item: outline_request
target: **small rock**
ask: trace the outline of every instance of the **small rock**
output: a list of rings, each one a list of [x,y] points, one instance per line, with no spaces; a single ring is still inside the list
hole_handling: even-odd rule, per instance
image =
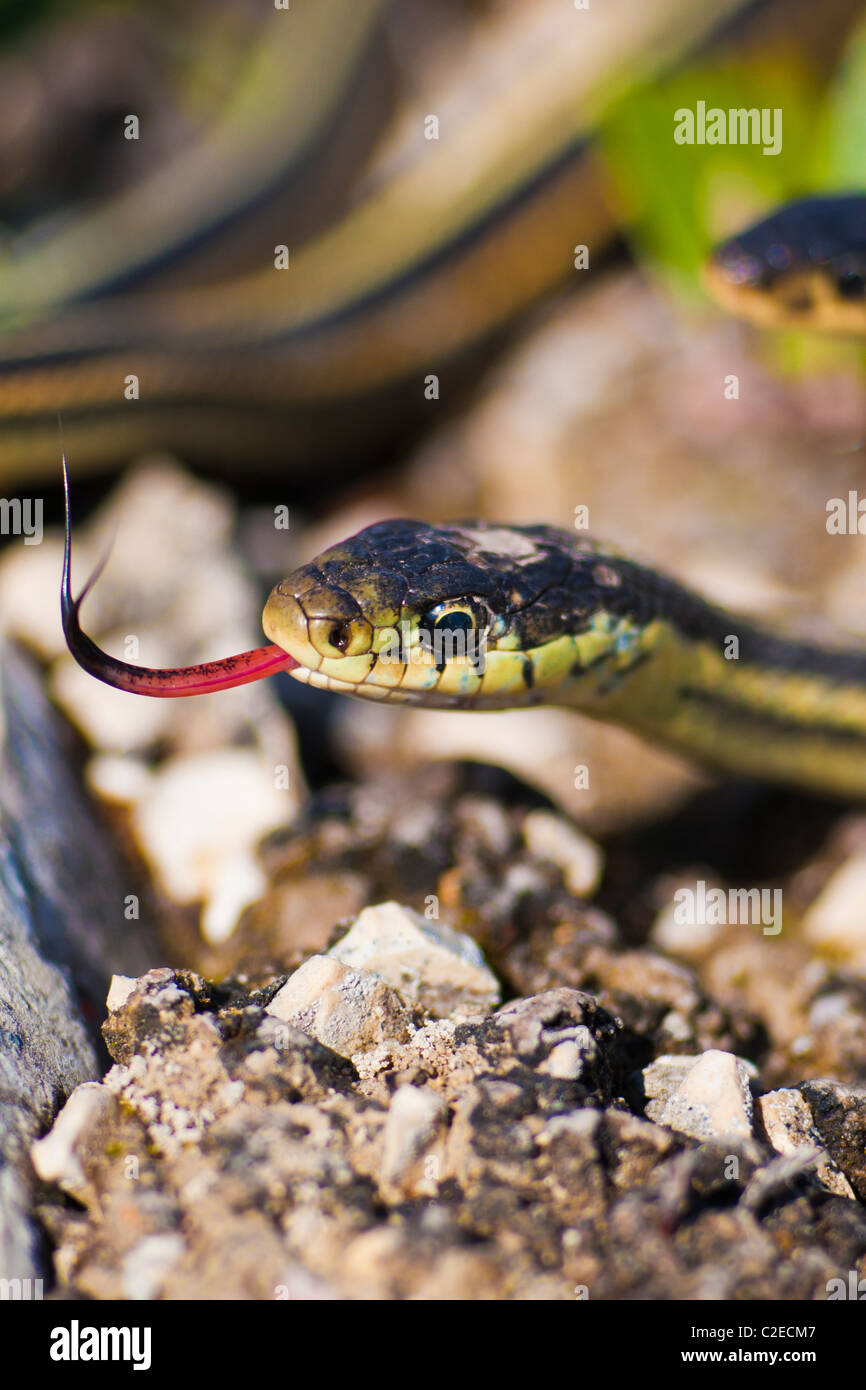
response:
[[[123,1006],[136,986],[137,978],[123,975],[113,975],[106,1000],[106,1006],[109,1012],[113,1012]]]
[[[806,1181],[813,1181],[817,1175],[816,1164],[822,1150],[812,1144],[806,1144],[795,1149],[794,1153],[782,1154],[754,1169],[746,1182],[740,1201],[744,1209],[758,1211],[769,1202],[775,1201]]]
[[[687,1019],[678,1010],[670,1010],[662,1019],[659,1026],[659,1034],[668,1038],[675,1042],[686,1042],[692,1037],[692,1030]]]
[[[496,856],[507,855],[512,846],[512,830],[505,808],[492,798],[466,795],[455,806],[456,815],[466,842],[477,846]]]
[[[769,1143],[780,1155],[793,1155],[804,1148],[817,1150],[814,1169],[815,1177],[828,1190],[844,1197],[853,1198],[854,1194],[850,1184],[826,1151],[814,1123],[808,1104],[800,1092],[794,1089],[780,1089],[761,1096],[757,1101],[757,1110]]]
[[[382,1179],[385,1184],[395,1186],[405,1179],[409,1171],[433,1140],[446,1112],[446,1108],[440,1098],[430,1091],[411,1085],[400,1085],[395,1092],[389,1110],[384,1132]]]
[[[752,1103],[749,1067],[733,1054],[711,1048],[696,1059],[677,1088],[669,1097],[659,1117],[659,1123],[700,1140],[719,1138],[745,1139],[752,1136]]]
[[[579,1027],[575,1032],[575,1038],[564,1041],[555,1046],[545,1060],[538,1066],[540,1071],[555,1077],[575,1080],[581,1076],[587,1054],[590,1049],[594,1050],[594,1044],[588,1029]]]
[[[316,955],[309,959],[293,974],[267,1007],[267,1012],[283,1022],[292,1024],[343,1056],[364,1052],[388,1039],[405,1042],[413,1033],[411,1016],[398,994],[370,971],[353,969],[328,956]]]
[[[851,1008],[851,1000],[843,990],[818,996],[810,1006],[808,1016],[808,1022],[812,1028],[821,1029],[837,1023],[844,1018]]]
[[[599,886],[603,865],[603,857],[600,849],[590,838],[553,813],[537,810],[529,813],[523,821],[523,837],[528,849],[536,858],[549,860],[561,869],[566,886],[576,897],[590,896]]]
[[[333,938],[334,923],[350,921],[356,917],[370,897],[368,882],[364,875],[324,865],[306,873],[302,868],[273,876],[264,895],[246,909],[231,936],[208,953],[206,973],[222,978],[257,967],[261,961],[264,975],[277,969],[288,974],[297,969],[312,954],[324,954]],[[313,850],[303,862],[318,862]],[[269,873],[263,854],[258,860]]]
[[[458,1013],[464,1016],[477,1016],[488,1012],[498,1003],[500,996],[499,984],[485,963],[479,947],[469,936],[457,932],[443,923],[429,921],[416,912],[395,902],[387,902],[364,909],[347,935],[331,949],[328,956],[356,969],[371,971],[399,992],[402,997],[438,1018]]]
[[[677,883],[676,888],[672,885],[669,899],[656,918],[651,929],[650,939],[653,945],[664,951],[689,961],[700,961],[725,934],[726,926],[700,919],[701,914],[682,914],[673,893],[681,886]],[[717,887],[717,883],[711,883],[709,887]],[[699,920],[691,920],[693,915]]]
[[[545,1148],[556,1142],[563,1135],[582,1140],[594,1140],[602,1123],[602,1116],[599,1111],[587,1108],[571,1111],[564,1115],[557,1115],[547,1121],[538,1133],[537,1142],[540,1148]]]
[[[863,910],[864,897],[866,897],[866,852],[862,851],[853,855],[836,870],[804,914],[802,921],[802,933],[805,940],[813,947],[858,971],[866,971],[866,917]]]
[[[48,1134],[31,1145],[30,1154],[35,1171],[43,1181],[55,1183],[63,1189],[82,1200],[92,1195],[80,1154],[88,1139],[100,1124],[107,1125],[114,1113],[116,1105],[115,1096],[103,1085],[94,1081],[81,1084],[73,1091]]]
[[[621,1032],[620,1022],[600,1006],[592,995],[567,988],[559,988],[511,1002],[495,1013],[493,1021],[497,1027],[507,1031],[511,1045],[517,1055],[542,1073],[564,1080],[578,1080],[607,1097],[617,1091],[618,1065],[616,1052]]]
[[[129,806],[141,799],[150,785],[152,773],[146,762],[130,753],[126,755],[114,754],[93,755],[86,769],[87,784],[90,790],[104,801],[114,805]]]
[[[866,1088],[850,1086],[827,1078],[803,1082],[798,1089],[807,1102],[817,1130],[831,1157],[842,1171],[859,1199],[866,1202]]]
[[[624,1111],[610,1109],[606,1112],[602,1142],[608,1177],[617,1189],[623,1190],[646,1183],[655,1167],[674,1150],[680,1142],[672,1133],[651,1122]]]
[[[120,1270],[122,1296],[128,1299],[150,1301],[158,1296],[167,1274],[182,1256],[185,1248],[183,1238],[178,1234],[149,1235],[132,1249],[123,1259]]]
[[[668,1101],[677,1090],[699,1059],[695,1056],[687,1056],[663,1054],[642,1070],[643,1090],[646,1097],[645,1114],[648,1119],[658,1123]]]
[[[242,908],[262,894],[267,882],[253,851],[259,839],[285,821],[295,804],[290,795],[276,786],[273,771],[262,754],[249,749],[229,748],[171,759],[156,775],[133,813],[133,822],[143,851],[168,893],[180,903],[205,902],[203,926],[210,941],[222,940],[230,933]]]

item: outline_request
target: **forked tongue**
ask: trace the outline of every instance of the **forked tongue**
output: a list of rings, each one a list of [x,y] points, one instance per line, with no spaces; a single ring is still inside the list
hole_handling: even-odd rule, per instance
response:
[[[114,658],[99,648],[80,628],[79,608],[101,573],[105,560],[100,563],[77,598],[72,597],[70,576],[71,560],[71,533],[68,477],[64,454],[63,469],[65,504],[65,542],[61,597],[61,612],[63,631],[69,651],[80,666],[97,679],[115,688],[142,695],[161,698],[181,698],[232,688],[258,680],[282,670],[290,670],[299,664],[280,647],[272,644],[218,660],[185,667],[159,669],[137,666]]]

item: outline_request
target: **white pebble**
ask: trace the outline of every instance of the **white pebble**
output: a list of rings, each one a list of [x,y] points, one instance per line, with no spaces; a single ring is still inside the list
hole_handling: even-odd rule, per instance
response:
[[[397,993],[376,975],[364,970],[353,969],[328,956],[314,955],[293,973],[265,1010],[283,1023],[290,1023],[347,1058],[366,1051],[386,1040],[408,1041],[413,1032],[411,1016]]]
[[[444,1017],[456,1012],[486,1013],[496,1006],[501,997],[498,982],[485,963],[479,947],[469,936],[455,931],[443,923],[425,918],[393,901],[365,908],[347,935],[330,950],[329,956],[355,968],[368,970],[381,977],[404,997],[437,1017]]]
[[[593,841],[559,816],[548,811],[530,811],[523,821],[523,837],[528,849],[536,858],[548,860],[560,868],[569,891],[579,897],[590,896],[597,888],[601,878],[603,863],[602,852]]]
[[[182,903],[202,901],[212,937],[222,940],[230,931],[241,907],[261,892],[265,881],[255,873],[255,845],[265,834],[286,822],[294,802],[276,786],[273,771],[263,756],[250,749],[232,748],[174,758],[157,773],[132,816],[142,850],[170,896]]]
[[[813,947],[827,953],[857,971],[866,972],[866,857],[866,852],[862,851],[853,855],[835,871],[803,916],[802,933],[805,940]]]

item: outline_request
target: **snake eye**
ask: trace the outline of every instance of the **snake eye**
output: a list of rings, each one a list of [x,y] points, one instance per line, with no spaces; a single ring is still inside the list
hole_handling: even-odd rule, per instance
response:
[[[345,652],[351,639],[351,634],[348,625],[344,624],[338,624],[332,628],[328,638],[329,644],[345,654]]]
[[[467,632],[473,630],[475,626],[473,614],[460,610],[456,610],[442,614],[435,619],[433,626],[434,631]]]
[[[420,621],[419,627],[431,635],[451,633],[456,634],[468,634],[483,625],[484,617],[476,603],[471,600],[456,600],[442,602],[429,610]]]
[[[483,660],[490,617],[485,605],[472,599],[462,599],[440,603],[428,611],[419,622],[419,636],[422,645],[428,649],[437,668],[441,673],[452,660],[467,660],[476,665]]]

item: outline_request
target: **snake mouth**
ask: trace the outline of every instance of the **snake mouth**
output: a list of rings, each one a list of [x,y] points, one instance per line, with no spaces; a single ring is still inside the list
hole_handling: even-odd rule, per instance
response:
[[[724,261],[707,264],[703,274],[704,286],[724,310],[761,328],[782,329],[807,329],[811,333],[834,337],[853,337],[862,335],[863,308],[862,297],[858,300],[859,281],[852,272],[850,282],[842,275],[814,267],[801,268],[758,281],[739,277],[736,266]]]
[[[306,578],[303,571],[278,584],[269,597],[262,616],[264,634],[292,658],[291,674],[299,681],[320,688],[373,700],[453,706],[473,700],[480,688],[484,671],[473,660],[437,662],[435,653],[409,631],[408,625],[397,622],[373,625],[362,613],[353,596],[334,586],[312,585],[297,593]]]
[[[771,326],[776,316],[775,296],[768,294],[768,288],[763,282],[756,264],[745,258],[735,258],[728,253],[720,253],[707,262],[700,274],[704,287],[717,304],[732,315]]]
[[[827,320],[838,307],[828,292],[823,276],[810,268],[773,276],[753,271],[747,257],[719,256],[705,266],[702,276],[704,287],[726,312],[764,328],[794,327],[806,324],[812,331]],[[823,331],[833,331],[831,326]]]
[[[863,333],[863,302],[866,297],[866,280],[861,263],[801,264],[782,269],[760,267],[753,258],[726,245],[704,267],[702,278],[705,289],[726,312],[762,328],[779,329],[803,329],[826,336],[857,337]]]
[[[321,585],[308,588],[300,599],[295,593],[292,578],[277,585],[269,596],[262,615],[263,630],[270,640],[281,647],[303,666],[315,670],[326,660],[350,661],[371,654],[374,635],[373,625],[364,617],[354,599],[342,590]]]

